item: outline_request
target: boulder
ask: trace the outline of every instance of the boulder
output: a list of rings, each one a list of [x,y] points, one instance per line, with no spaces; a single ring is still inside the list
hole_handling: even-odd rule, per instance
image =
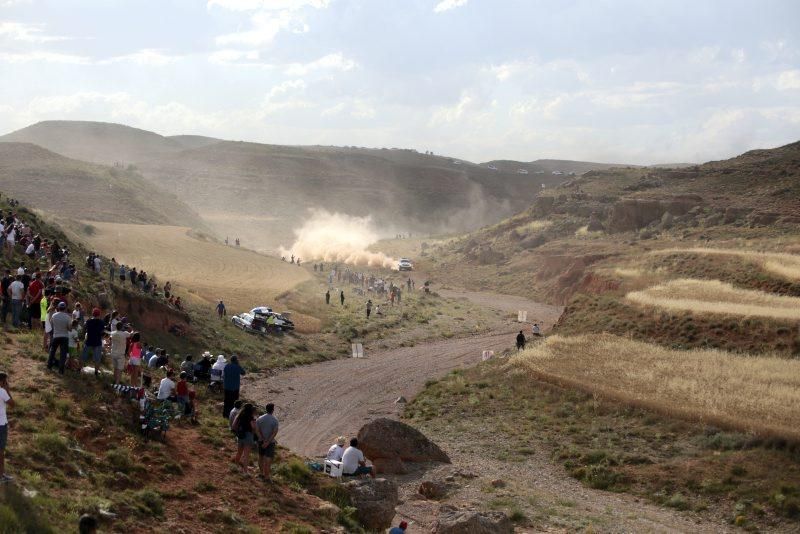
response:
[[[595,211],[590,217],[589,222],[587,228],[588,231],[593,232],[604,231],[605,229],[601,220],[599,216]]]
[[[753,224],[761,226],[769,226],[775,224],[781,216],[781,213],[771,212],[759,212],[752,215],[750,219]]]
[[[421,483],[418,489],[419,494],[430,500],[439,500],[446,496],[447,490],[447,485],[437,481],[428,480]]]
[[[347,482],[342,485],[348,493],[352,505],[355,509],[359,521],[368,531],[383,531],[390,527],[395,514],[395,508],[399,501],[397,486],[394,482],[381,478],[376,479],[360,479]]]
[[[430,532],[437,534],[509,534],[513,532],[512,522],[506,514],[501,512],[480,512],[473,510],[460,510],[444,507],[439,515]]]
[[[364,425],[359,431],[357,436],[360,448],[368,459],[372,461],[378,473],[401,473],[405,472],[404,462],[435,462],[450,463],[449,457],[436,445],[420,432],[407,424],[386,418],[378,418]]]

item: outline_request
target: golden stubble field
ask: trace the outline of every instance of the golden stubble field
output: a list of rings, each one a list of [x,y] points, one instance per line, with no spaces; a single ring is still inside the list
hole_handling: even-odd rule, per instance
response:
[[[80,238],[96,251],[125,264],[155,275],[160,287],[169,280],[180,285],[185,290],[213,306],[219,299],[224,299],[230,314],[244,311],[261,304],[273,305],[277,296],[311,277],[306,270],[297,266],[243,249],[193,238],[186,227],[85,222],[94,228],[92,235],[81,235]]]
[[[568,337],[555,335],[514,357],[511,364],[532,373],[536,378],[583,390],[616,400],[666,413],[763,434],[800,439],[800,360],[768,356],[748,356],[713,350],[680,351],[606,334]]]

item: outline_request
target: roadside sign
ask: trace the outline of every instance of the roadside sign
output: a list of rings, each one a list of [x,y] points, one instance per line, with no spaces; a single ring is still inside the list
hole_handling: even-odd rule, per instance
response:
[[[351,345],[352,353],[352,357],[355,358],[364,358],[364,354],[363,345],[362,343],[352,343]]]
[[[482,353],[482,361],[486,361],[493,358],[494,356],[494,351],[488,350],[484,350]]]
[[[523,310],[519,310],[518,313],[518,322],[527,322],[527,311]]]

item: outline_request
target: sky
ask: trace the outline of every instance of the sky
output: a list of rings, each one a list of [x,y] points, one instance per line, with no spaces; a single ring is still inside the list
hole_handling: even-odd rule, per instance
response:
[[[122,123],[167,135],[192,134],[269,143],[414,148],[474,161],[553,158],[636,164],[694,162],[727,158],[750,149],[772,147],[800,140],[800,1],[625,0],[0,0],[0,134],[48,119],[93,120]]]

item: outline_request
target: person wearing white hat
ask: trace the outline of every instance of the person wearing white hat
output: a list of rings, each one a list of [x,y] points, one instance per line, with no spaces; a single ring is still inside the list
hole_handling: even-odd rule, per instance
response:
[[[223,375],[223,371],[227,363],[224,355],[219,354],[217,360],[213,365],[211,369],[210,376],[210,383],[218,382],[220,386],[222,385]]]

